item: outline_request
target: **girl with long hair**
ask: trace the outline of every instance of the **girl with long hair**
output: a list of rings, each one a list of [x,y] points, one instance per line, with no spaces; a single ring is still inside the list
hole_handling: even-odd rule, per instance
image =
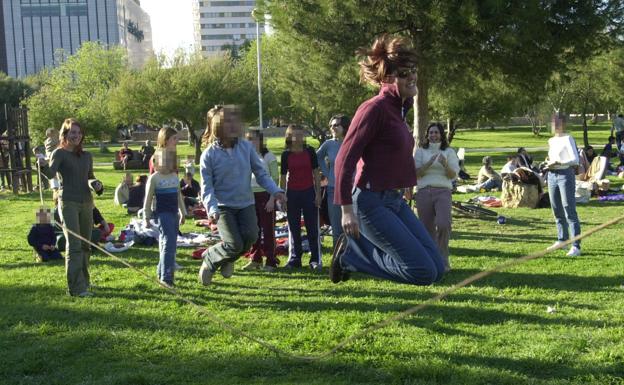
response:
[[[258,228],[253,194],[251,186],[251,173],[255,175],[257,183],[271,194],[277,202],[285,203],[284,193],[277,186],[263,166],[255,149],[249,141],[239,140],[242,135],[242,126],[239,108],[233,106],[216,106],[207,113],[207,126],[203,139],[207,147],[203,152],[200,159],[200,166],[202,193],[202,199],[210,220],[217,225],[221,241],[204,251],[202,264],[199,271],[199,281],[204,285],[210,285],[214,273],[219,269],[223,278],[230,278],[233,273],[235,261],[256,242],[258,235]],[[268,203],[265,210],[274,210]]]

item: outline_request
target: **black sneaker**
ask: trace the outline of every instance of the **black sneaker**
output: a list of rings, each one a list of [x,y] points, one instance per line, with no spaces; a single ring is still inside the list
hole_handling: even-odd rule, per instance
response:
[[[348,271],[344,270],[341,264],[341,258],[344,253],[346,249],[348,244],[348,240],[345,234],[341,234],[337,241],[333,252],[331,261],[329,269],[329,277],[333,283],[337,283],[348,280],[351,277]]]

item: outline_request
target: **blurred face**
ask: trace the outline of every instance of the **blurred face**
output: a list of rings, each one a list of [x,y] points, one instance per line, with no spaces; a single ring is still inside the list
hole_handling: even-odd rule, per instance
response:
[[[157,151],[155,155],[155,170],[162,173],[169,173],[174,172],[177,168],[177,156],[176,151],[165,148]]]
[[[565,132],[565,124],[562,118],[554,117],[551,122],[552,126],[553,132],[557,133],[561,133]]]
[[[430,143],[440,143],[441,141],[441,134],[438,127],[437,126],[433,126],[429,129],[428,134],[428,139]]]
[[[81,141],[83,136],[81,130],[79,126],[75,124],[73,124],[68,132],[66,137],[67,141],[70,146],[75,146],[79,145]]]
[[[250,133],[246,135],[246,139],[250,141],[254,146],[257,152],[260,152],[260,140],[258,136]]]
[[[172,135],[166,142],[166,148],[170,150],[174,150],[176,147],[178,142],[178,138],[177,135]]]
[[[394,74],[394,82],[397,86],[400,96],[405,99],[406,98],[413,97],[417,95],[417,90],[416,81],[417,77],[416,72],[416,66],[410,67],[400,67]]]
[[[292,145],[297,148],[299,148],[303,146],[305,137],[305,134],[303,130],[297,130],[297,129],[292,131],[291,136]]]
[[[51,209],[43,207],[41,207],[36,213],[36,223],[39,224],[49,224],[51,223],[52,215]]]
[[[339,119],[333,119],[330,123],[330,129],[332,133],[333,138],[336,139],[340,139],[344,137],[344,128],[343,128]]]
[[[239,111],[235,109],[225,108],[223,111],[223,133],[225,138],[232,139],[239,138],[242,133],[242,124]]]
[[[126,174],[124,180],[124,182],[128,185],[132,185],[133,181],[133,179],[132,174]]]

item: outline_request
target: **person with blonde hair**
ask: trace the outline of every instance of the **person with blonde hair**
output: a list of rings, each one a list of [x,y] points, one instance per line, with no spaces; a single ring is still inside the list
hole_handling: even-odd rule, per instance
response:
[[[415,142],[405,118],[417,92],[417,56],[408,39],[385,34],[376,39],[371,47],[358,50],[363,59],[359,62],[361,80],[380,88],[379,94],[361,104],[356,112],[336,158],[335,171],[336,183],[334,200],[342,207],[342,224],[344,233],[338,241],[333,254],[330,269],[330,279],[335,283],[346,280],[353,271],[362,272],[381,278],[409,284],[426,285],[439,281],[444,274],[445,266],[436,245],[423,225],[416,217],[403,198],[404,189],[413,187],[417,181],[413,150]]]
[[[202,140],[207,147],[203,152],[200,159],[200,168],[202,192],[202,200],[210,220],[217,225],[221,241],[206,250],[203,255],[203,261],[199,271],[199,282],[206,286],[211,284],[214,273],[219,269],[223,278],[229,278],[233,275],[235,261],[256,242],[258,235],[258,228],[251,182],[251,174],[255,175],[257,183],[274,197],[264,208],[269,211],[273,210],[273,204],[275,200],[284,204],[286,200],[283,190],[279,189],[264,167],[254,147],[249,141],[241,139],[242,133],[242,125],[240,111],[235,105],[224,106],[218,105],[207,112],[207,126]]]
[[[95,179],[93,172],[93,162],[92,155],[88,152],[83,150],[84,132],[79,122],[72,118],[67,118],[63,123],[59,135],[60,143],[58,148],[51,153],[49,166],[46,158],[39,158],[41,172],[49,178],[58,177],[60,184],[58,199],[61,218],[64,224],[64,235],[67,240],[66,245],[66,272],[69,295],[83,297],[93,296],[89,290],[90,286],[89,261],[90,257],[90,245],[70,234],[67,230],[77,233],[85,239],[90,240],[93,226],[93,212],[94,204],[91,189],[100,194],[103,188],[100,181]]]
[[[158,220],[160,258],[157,267],[157,275],[161,284],[167,287],[174,287],[174,275],[176,268],[176,262],[177,238],[179,230],[179,225],[183,224],[186,213],[185,205],[180,190],[177,174],[177,158],[175,149],[177,144],[177,132],[172,128],[161,128],[158,135],[159,146],[154,155],[154,162],[155,172],[148,178],[146,188],[146,195],[143,207],[145,226],[150,227],[150,219],[155,216]],[[155,211],[151,210],[155,201]]]

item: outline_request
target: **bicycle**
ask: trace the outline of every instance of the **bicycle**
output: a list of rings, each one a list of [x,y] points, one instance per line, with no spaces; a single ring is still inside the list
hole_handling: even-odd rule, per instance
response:
[[[452,201],[452,207],[453,211],[457,214],[474,218],[485,219],[495,219],[499,216],[495,211],[487,209],[477,205],[473,204],[464,203],[459,201]]]

